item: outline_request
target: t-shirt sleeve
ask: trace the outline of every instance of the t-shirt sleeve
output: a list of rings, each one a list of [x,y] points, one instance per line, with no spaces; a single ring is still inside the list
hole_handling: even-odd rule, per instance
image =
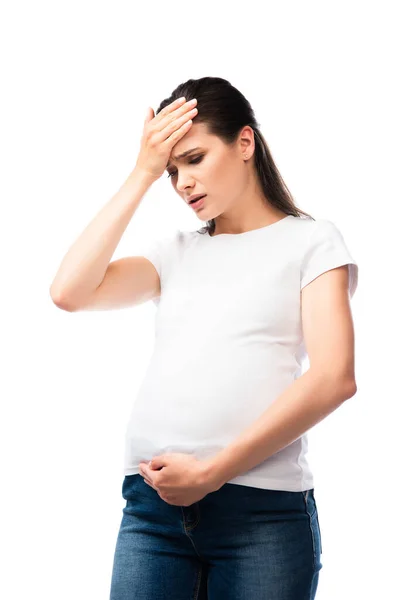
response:
[[[140,251],[140,255],[148,259],[153,265],[157,271],[160,278],[161,278],[161,269],[162,263],[163,247],[165,244],[165,239],[158,239],[149,243]]]
[[[300,270],[301,284],[301,289],[321,274],[325,272],[343,265],[348,265],[349,275],[349,288],[350,298],[353,296],[358,284],[358,265],[351,255],[341,232],[333,222],[323,219],[318,219],[314,224],[314,228],[311,234],[303,259]]]
[[[163,236],[144,244],[138,254],[148,259],[154,266],[160,278],[161,290],[165,283],[170,267],[173,256],[174,245],[177,238],[177,230],[176,232]],[[158,305],[161,298],[157,297],[153,299],[154,304]]]

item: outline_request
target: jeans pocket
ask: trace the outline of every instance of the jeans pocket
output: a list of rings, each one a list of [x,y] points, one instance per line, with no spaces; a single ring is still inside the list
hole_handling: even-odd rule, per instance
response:
[[[319,522],[318,513],[317,507],[314,495],[314,489],[310,489],[302,492],[306,511],[308,515],[312,539],[314,556],[314,567],[319,559],[319,555],[322,554],[322,549],[321,534]]]
[[[306,508],[307,511],[310,517],[313,517],[316,510],[316,505],[314,495],[314,489],[310,489],[302,492]]]
[[[318,529],[319,540],[320,552],[322,555],[322,539],[320,526],[319,519],[318,511],[314,493],[314,489],[311,490],[312,495],[312,499],[314,507],[313,518],[315,518]]]
[[[320,551],[322,555],[322,539],[320,526],[319,521],[318,511],[316,509],[316,521],[318,528],[320,544]]]

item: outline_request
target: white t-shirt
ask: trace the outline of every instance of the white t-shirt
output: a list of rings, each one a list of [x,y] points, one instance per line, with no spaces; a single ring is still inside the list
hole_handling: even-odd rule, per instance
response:
[[[162,295],[152,300],[157,307],[155,326],[155,344],[149,366],[136,398],[126,432],[124,475],[139,473],[139,462],[151,460],[153,456],[171,452],[192,454],[201,459],[215,455],[236,438],[302,373],[303,362],[307,359],[301,324],[300,290],[322,273],[345,264],[349,265],[349,293],[352,298],[358,283],[358,267],[351,255],[338,228],[331,221],[290,215],[270,225],[238,234],[219,234],[214,237],[197,231],[178,231],[150,245],[142,254],[152,262],[160,275]],[[292,443],[229,482],[258,488],[288,491],[304,491],[314,487],[313,475],[306,459],[308,442],[305,434]]]

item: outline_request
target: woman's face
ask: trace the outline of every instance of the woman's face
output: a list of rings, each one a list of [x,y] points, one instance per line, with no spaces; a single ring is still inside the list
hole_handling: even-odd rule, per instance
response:
[[[242,142],[229,147],[219,137],[208,134],[206,124],[202,123],[193,123],[190,130],[178,141],[172,149],[167,169],[173,186],[180,197],[187,202],[190,195],[206,194],[201,206],[195,210],[197,216],[204,221],[213,219],[225,212],[234,205],[237,199],[242,195],[248,184],[250,171],[243,160],[243,154],[251,147]],[[197,149],[185,157],[177,158],[181,154],[193,148]]]

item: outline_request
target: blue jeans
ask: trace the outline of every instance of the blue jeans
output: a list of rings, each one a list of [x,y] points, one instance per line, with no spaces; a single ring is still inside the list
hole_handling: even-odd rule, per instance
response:
[[[321,538],[314,489],[302,492],[269,490],[228,483],[188,507],[171,505],[161,499],[156,490],[146,483],[140,474],[125,476],[121,492],[126,502],[116,544],[111,585],[110,600],[222,600],[311,600],[315,598],[321,564]]]

